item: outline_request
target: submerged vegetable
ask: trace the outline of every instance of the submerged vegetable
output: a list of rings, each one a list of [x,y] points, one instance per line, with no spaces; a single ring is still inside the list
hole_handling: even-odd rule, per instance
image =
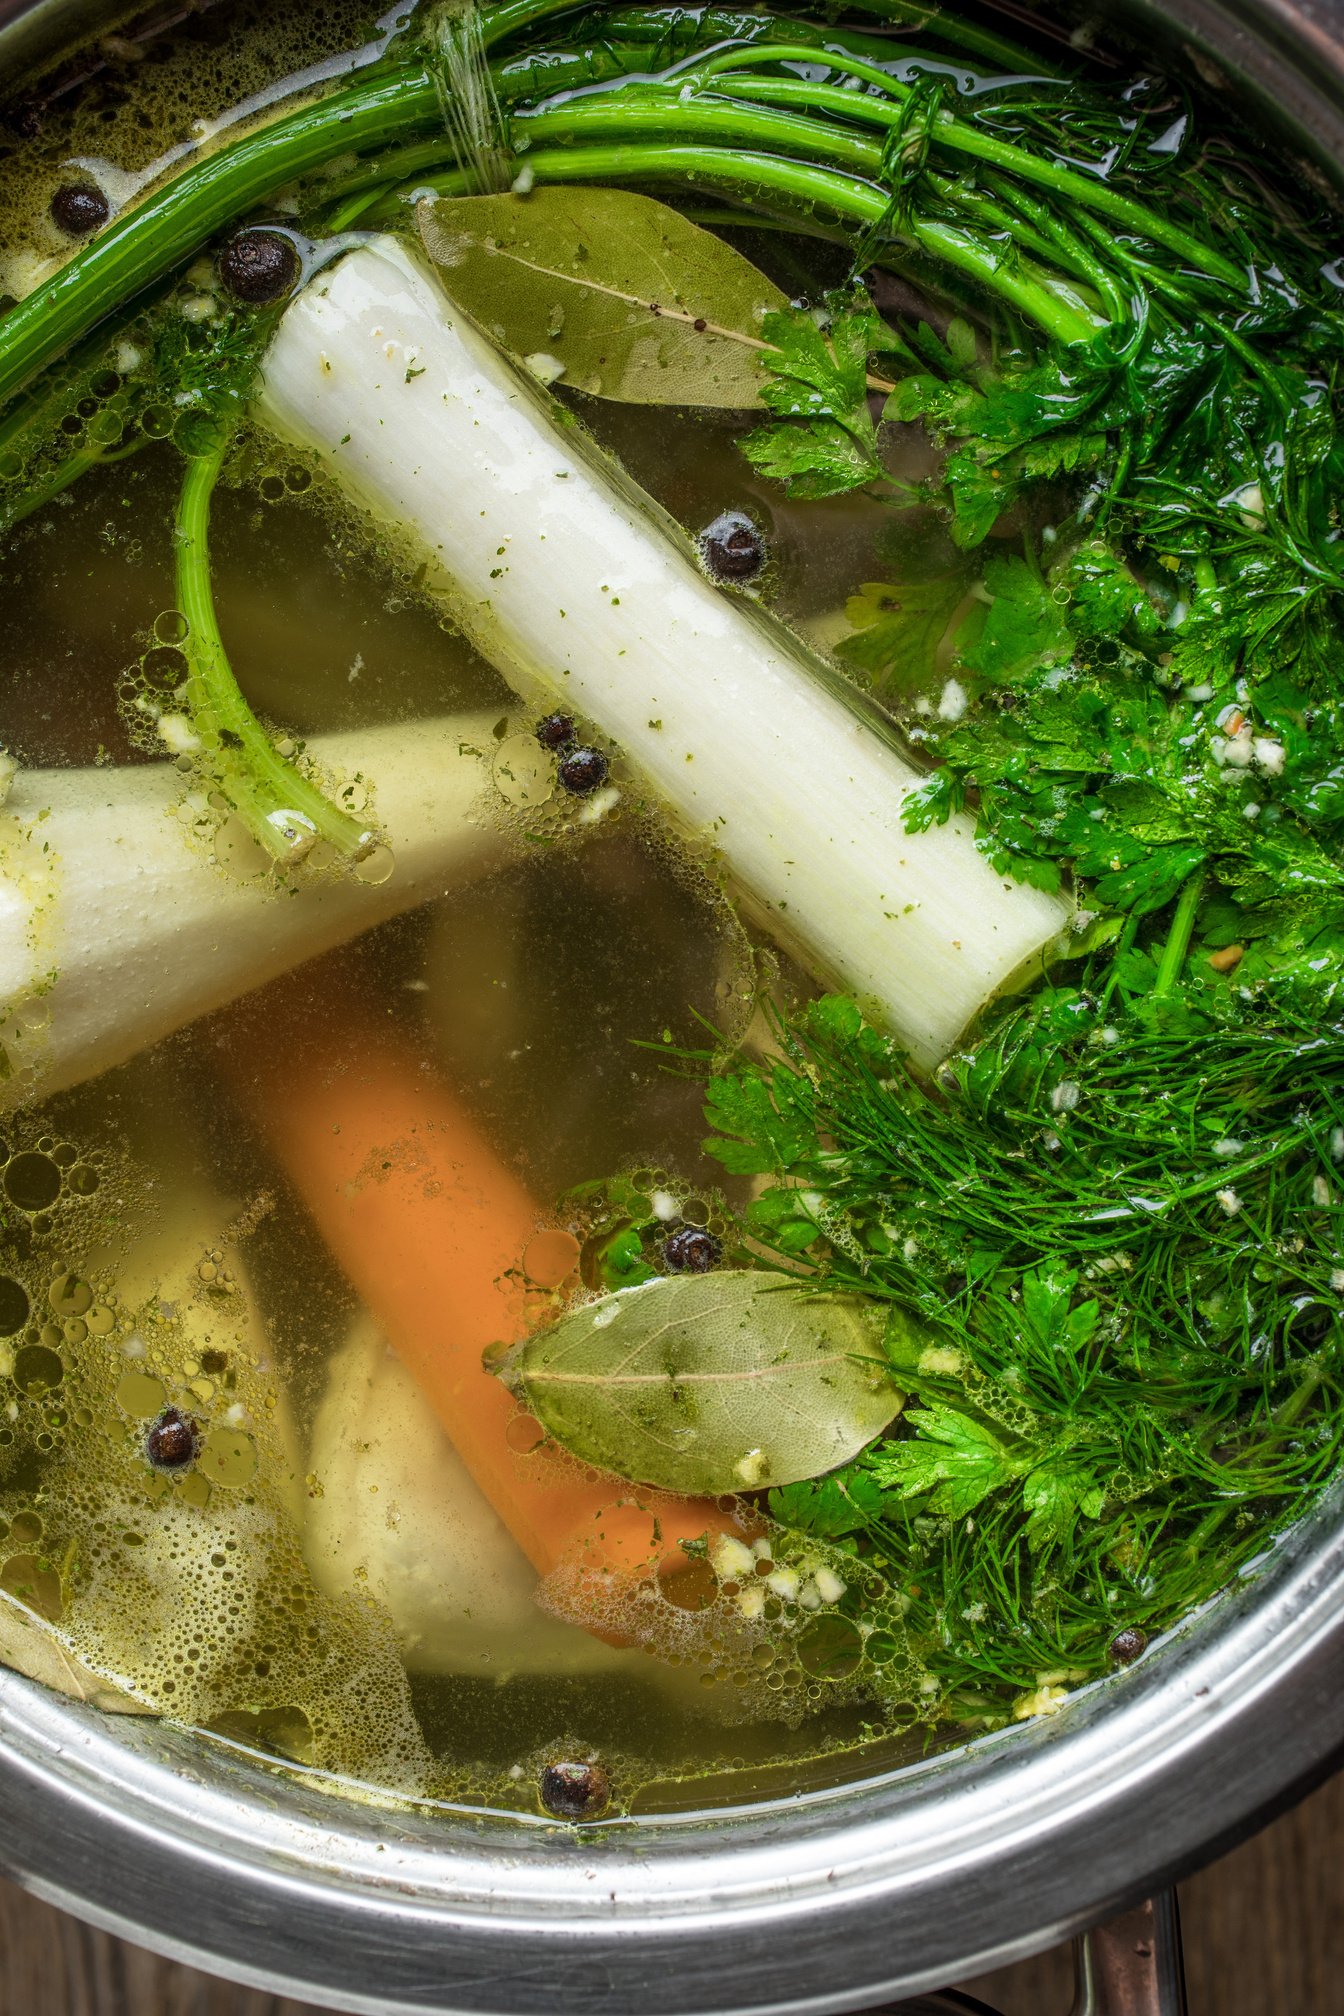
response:
[[[925,1066],[935,1063],[989,996],[1061,932],[1069,912],[1062,902],[1000,879],[977,854],[964,821],[907,835],[901,809],[919,780],[881,719],[779,625],[707,583],[685,541],[569,433],[400,245],[386,239],[348,255],[291,303],[265,361],[260,417],[281,435],[319,453],[339,484],[414,547],[451,614],[527,698],[561,696],[611,737],[683,828],[718,855],[775,938],[868,999]]]
[[[0,862],[6,898],[0,917],[0,1034],[7,1069],[0,1088],[1,1108],[78,1083],[315,954],[508,859],[514,841],[482,811],[495,716],[472,715],[315,739],[308,755],[362,800],[370,781],[391,851],[372,858],[364,875],[326,876],[293,891],[275,885],[267,858],[240,824],[229,825],[204,799],[184,796],[184,778],[170,765],[17,773],[0,813]]]
[[[305,1523],[305,1553],[318,1587],[333,1596],[369,1596],[386,1609],[395,1626],[408,1668],[417,1673],[489,1673],[498,1685],[513,1675],[617,1674],[633,1661],[588,1632],[545,1616],[534,1600],[538,1575],[471,1473],[420,1386],[369,1317],[360,1315],[332,1362],[310,1442],[309,1465],[314,1492]],[[397,1518],[368,1519],[370,1500],[395,1505]]]
[[[419,1383],[475,1482],[539,1574],[567,1565],[625,1587],[654,1571],[674,1577],[688,1566],[683,1544],[739,1527],[731,1512],[695,1498],[650,1499],[621,1490],[617,1480],[569,1472],[513,1445],[514,1402],[481,1363],[484,1349],[515,1337],[524,1320],[525,1286],[517,1270],[538,1221],[535,1204],[449,1090],[428,1077],[420,1061],[370,1028],[346,1025],[323,1041],[310,1032],[304,1072],[294,1072],[284,1025],[263,1014],[251,1023],[249,1043],[233,1060],[234,1075],[253,1121],[297,1187],[337,1262]]]

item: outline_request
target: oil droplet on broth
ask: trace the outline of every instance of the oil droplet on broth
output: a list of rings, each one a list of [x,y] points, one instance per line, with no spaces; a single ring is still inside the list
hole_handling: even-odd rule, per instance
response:
[[[0,1277],[0,1337],[11,1337],[21,1331],[28,1318],[30,1306],[28,1296],[21,1283],[9,1276]]]
[[[93,1302],[93,1291],[89,1284],[71,1271],[65,1270],[52,1281],[47,1297],[49,1305],[58,1318],[82,1318],[90,1309]]]
[[[24,1394],[37,1395],[60,1385],[65,1375],[65,1367],[60,1355],[46,1344],[36,1344],[23,1346],[15,1355],[12,1376],[15,1384]]]
[[[134,1419],[147,1420],[158,1415],[166,1403],[167,1393],[162,1381],[150,1374],[134,1371],[124,1374],[115,1389],[116,1405]]]
[[[61,1190],[61,1172],[49,1155],[35,1152],[26,1152],[14,1156],[5,1167],[3,1181],[5,1191],[11,1202],[25,1212],[35,1213],[47,1210],[56,1200]]]
[[[558,1288],[575,1273],[579,1262],[580,1244],[573,1234],[561,1229],[553,1229],[538,1233],[526,1246],[523,1256],[523,1269],[529,1281],[537,1287],[549,1289]]]
[[[493,786],[508,805],[519,808],[533,808],[547,803],[554,796],[556,769],[554,757],[540,746],[533,734],[512,734],[499,744],[490,767]]]
[[[258,1458],[255,1442],[245,1432],[226,1430],[214,1430],[207,1436],[198,1459],[200,1471],[211,1482],[232,1489],[241,1488],[252,1481],[257,1472]]]

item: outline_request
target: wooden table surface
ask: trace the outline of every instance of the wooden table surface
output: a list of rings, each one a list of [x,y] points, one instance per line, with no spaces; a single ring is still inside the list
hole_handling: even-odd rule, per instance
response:
[[[1190,2016],[1344,2016],[1344,1781],[1342,1774],[1216,1865],[1181,1887]],[[0,2016],[316,2016],[313,2006],[237,1987],[127,1945],[0,1883]],[[1073,1970],[1069,1953],[1060,1949],[966,1986],[1009,2016],[1067,2016]]]

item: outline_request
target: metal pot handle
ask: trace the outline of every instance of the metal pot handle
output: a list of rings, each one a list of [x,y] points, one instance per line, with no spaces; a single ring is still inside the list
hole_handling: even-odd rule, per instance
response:
[[[1175,1890],[1167,1890],[1087,1933],[1076,1948],[1077,1986],[1072,2016],[1187,2016],[1178,1905]]]
[[[1178,1908],[1175,1890],[1167,1890],[1088,1932],[1075,1944],[1076,1994],[1069,2016],[1187,2016]],[[957,1991],[946,1991],[890,2007],[886,2012],[870,2012],[870,2016],[997,2016],[988,2006]]]

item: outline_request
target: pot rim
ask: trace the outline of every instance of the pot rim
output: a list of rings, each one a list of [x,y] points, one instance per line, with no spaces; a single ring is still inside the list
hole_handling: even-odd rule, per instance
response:
[[[0,1669],[0,1867],[49,1901],[156,1950],[275,1992],[384,2016],[451,2010],[464,2016],[797,2015],[847,2010],[943,1984],[1052,1944],[1210,1858],[1325,1770],[1344,1742],[1344,1483],[1246,1583],[1156,1646],[1133,1668],[1073,1695],[1058,1715],[1006,1730],[886,1775],[755,1807],[573,1829],[460,1811],[400,1810],[333,1799],[310,1780],[154,1722],[105,1716]],[[1344,36],[1333,0],[1133,0],[1137,12],[1192,42],[1255,95],[1318,163],[1344,163]],[[127,10],[89,0],[0,0],[0,62],[28,67],[51,26]]]
[[[273,1991],[385,2016],[448,2010],[486,2016],[642,2011],[654,2016],[838,2011],[934,1986],[1052,1944],[1198,1864],[1320,1769],[1344,1740],[1344,1527],[1338,1490],[1257,1579],[1214,1605],[1123,1674],[1078,1693],[1057,1716],[1007,1730],[882,1777],[752,1808],[575,1830],[459,1812],[392,1810],[334,1800],[299,1777],[154,1723],[109,1719],[9,1673],[0,1674],[0,1864],[43,1896],[126,1937]]]

